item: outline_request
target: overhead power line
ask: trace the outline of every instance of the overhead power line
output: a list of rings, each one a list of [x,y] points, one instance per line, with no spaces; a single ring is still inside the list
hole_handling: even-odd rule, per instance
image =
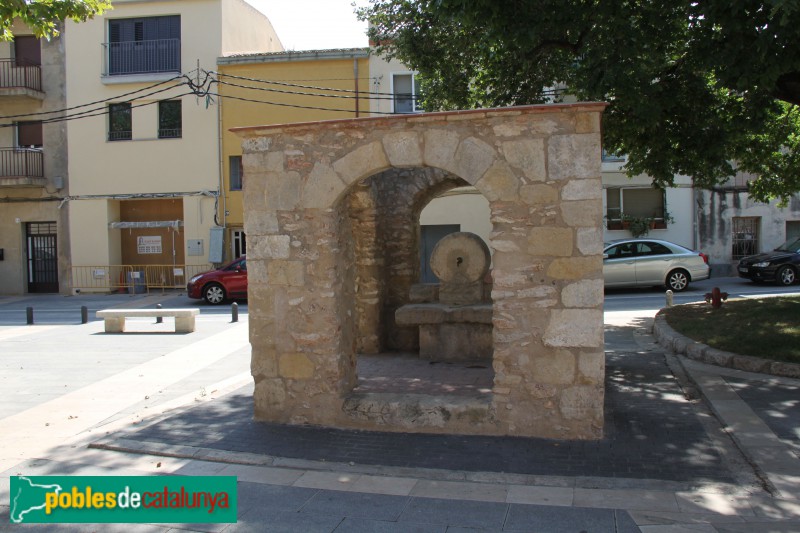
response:
[[[276,85],[303,89],[329,91],[329,92],[356,93],[360,95],[367,93],[373,95],[390,97],[386,99],[397,97],[396,93],[389,93],[365,91],[350,89],[327,87],[313,86],[290,83],[283,81],[271,80],[240,76],[222,73],[215,71],[209,71],[208,74],[217,75],[219,83],[231,83],[221,81],[222,77],[259,83]],[[542,91],[542,95],[553,95],[565,92],[565,89],[550,89]],[[421,98],[415,95],[410,98],[418,99]],[[331,96],[329,95],[319,95],[322,96]],[[296,94],[304,94],[297,92]],[[362,98],[369,98],[365,96]]]
[[[372,93],[365,91],[353,96],[347,95],[342,95],[318,93],[311,93],[270,88],[266,87],[259,87],[228,82],[222,80],[218,80],[214,83],[245,89],[301,96],[308,96],[328,98],[333,98],[357,100],[394,100],[396,97],[370,96]],[[407,99],[416,98],[410,95]]]
[[[270,80],[223,74],[218,72],[195,69],[191,72],[162,81],[143,88],[100,100],[56,110],[24,114],[0,116],[0,120],[68,113],[65,115],[42,119],[41,123],[48,124],[106,115],[110,113],[108,103],[131,103],[131,109],[155,104],[162,101],[192,95],[209,100],[214,97],[265,105],[342,113],[365,113],[369,115],[394,115],[398,113],[369,110],[346,109],[281,102],[230,95],[212,91],[213,85],[224,85],[244,89],[300,96],[307,96],[323,98],[335,98],[347,101],[374,100],[394,100],[398,95],[391,93],[384,93],[329,87],[314,86],[291,83],[284,81]],[[344,94],[313,93],[302,91],[278,89],[233,83],[221,78],[228,78],[249,81],[254,83]],[[134,104],[133,102],[185,86],[189,91],[163,99]],[[562,88],[543,91],[542,95],[554,95],[564,91]],[[144,92],[181,79],[182,82],[149,92]],[[401,95],[404,100],[422,98],[416,95]],[[13,127],[14,123],[0,124],[0,128]],[[68,112],[89,107],[89,109],[72,113]]]
[[[182,78],[185,76],[177,76],[170,79],[133,91],[105,99],[56,110],[14,115],[0,115],[0,119],[7,119],[38,116],[68,112],[73,110],[108,102],[115,101],[119,101],[119,99],[145,91]],[[185,82],[174,86],[177,87],[185,84]]]
[[[303,109],[326,111],[350,113],[355,113],[358,112],[354,109],[330,108],[314,106],[306,106],[298,104],[283,103],[263,100],[252,99],[230,95],[224,95],[219,93],[209,92],[206,95],[216,96],[223,99],[230,99],[244,102],[294,108]],[[359,110],[358,113],[365,113],[383,115],[396,115],[398,113],[363,110]]]
[[[70,121],[80,119],[106,115],[110,112],[108,106],[100,107],[65,116],[46,119],[39,121],[43,124],[49,124]],[[153,100],[155,101],[146,102],[135,104],[131,104],[131,109],[153,105],[165,100]],[[186,92],[174,96],[166,100],[172,99],[184,96],[194,95],[194,92]],[[6,124],[0,124],[0,128],[14,127],[15,123],[8,123]],[[127,102],[132,102],[136,100],[131,100]],[[170,87],[171,89],[175,87]]]

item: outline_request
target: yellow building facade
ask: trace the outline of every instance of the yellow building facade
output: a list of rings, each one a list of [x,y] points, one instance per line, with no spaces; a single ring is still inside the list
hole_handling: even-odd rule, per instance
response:
[[[219,215],[225,226],[225,259],[234,259],[246,252],[246,238],[243,230],[244,220],[242,186],[247,177],[243,173],[241,140],[229,130],[238,127],[344,119],[370,115],[370,97],[371,83],[367,48],[355,49],[289,52],[237,55],[218,59],[220,104],[222,129],[223,193],[220,200]]]

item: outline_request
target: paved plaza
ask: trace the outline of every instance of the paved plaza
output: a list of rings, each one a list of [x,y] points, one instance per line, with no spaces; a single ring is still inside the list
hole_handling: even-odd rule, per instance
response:
[[[0,393],[7,400],[0,405],[1,449],[0,530],[16,530],[9,522],[8,475],[236,475],[240,482],[237,524],[78,525],[28,526],[38,530],[103,531],[612,531],[676,532],[681,531],[800,531],[800,408],[796,399],[800,381],[707,366],[665,352],[649,333],[653,312],[606,312],[606,364],[605,437],[599,441],[566,441],[509,437],[454,436],[352,431],[253,422],[246,305],[236,323],[231,322],[230,308],[201,307],[195,334],[173,334],[172,325],[145,320],[131,321],[133,333],[105,334],[99,320],[80,325],[79,308],[198,305],[168,294],[0,299]],[[393,359],[364,356],[359,361],[360,388],[373,391],[448,391],[455,394],[484,394],[491,381],[491,369],[475,365],[428,365],[402,355]],[[36,325],[25,326],[24,307],[40,307]]]

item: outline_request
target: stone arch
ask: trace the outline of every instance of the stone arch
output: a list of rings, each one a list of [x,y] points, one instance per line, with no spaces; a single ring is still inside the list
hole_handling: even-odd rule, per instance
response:
[[[466,181],[443,170],[431,167],[406,167],[388,169],[357,182],[340,201],[347,202],[347,209],[353,222],[350,229],[353,234],[355,250],[356,284],[357,353],[379,353],[385,351],[416,351],[418,347],[418,332],[415,328],[399,326],[394,321],[395,310],[409,301],[408,295],[411,288],[419,279],[419,217],[423,207],[439,194],[455,187],[466,185]]]
[[[245,227],[249,242],[251,368],[256,384],[254,396],[256,418],[264,420],[389,430],[526,435],[567,438],[596,438],[602,434],[603,384],[602,307],[602,208],[600,174],[600,104],[572,104],[373,118],[237,129],[243,140],[245,175]],[[493,329],[495,380],[489,405],[442,405],[438,399],[412,408],[428,414],[409,427],[390,414],[392,401],[373,406],[378,415],[347,410],[348,395],[355,383],[355,348],[357,344],[354,247],[345,230],[350,223],[344,198],[365,179],[389,169],[436,167],[475,186],[489,201],[493,227],[490,245],[494,252]]]

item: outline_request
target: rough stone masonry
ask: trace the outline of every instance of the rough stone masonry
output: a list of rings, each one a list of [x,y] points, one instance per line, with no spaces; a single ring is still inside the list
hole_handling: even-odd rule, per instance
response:
[[[600,116],[605,104],[581,103],[356,119],[235,129],[242,139],[245,174],[245,230],[248,236],[249,314],[256,419],[274,422],[383,430],[590,439],[602,437],[604,381]],[[415,345],[414,330],[402,330],[391,318],[418,279],[418,213],[425,202],[445,189],[464,183],[474,185],[489,201],[491,211],[493,387],[488,401],[447,398],[373,398],[353,409],[357,349],[381,353],[399,343],[404,350]]]

